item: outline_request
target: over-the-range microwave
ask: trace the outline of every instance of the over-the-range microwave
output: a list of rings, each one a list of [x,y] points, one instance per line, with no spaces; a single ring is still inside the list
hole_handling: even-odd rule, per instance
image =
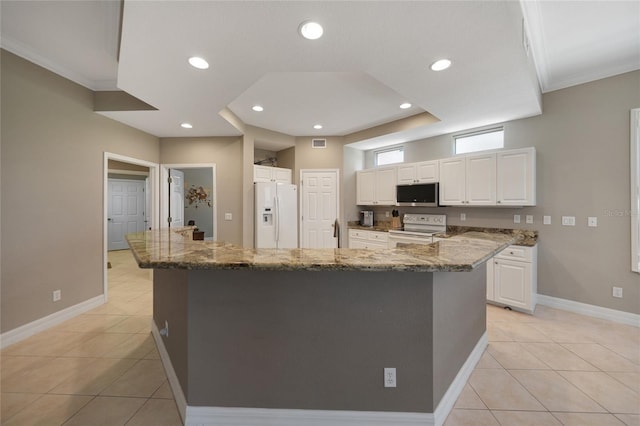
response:
[[[418,184],[396,185],[396,205],[401,206],[415,206],[436,207],[438,206],[439,192],[439,183],[418,183]]]

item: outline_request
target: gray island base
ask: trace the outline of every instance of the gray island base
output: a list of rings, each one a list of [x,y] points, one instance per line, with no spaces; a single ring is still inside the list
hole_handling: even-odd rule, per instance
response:
[[[483,254],[471,266],[460,271],[388,270],[372,272],[363,266],[346,268],[273,268],[204,265],[193,269],[167,267],[170,256],[163,255],[163,267],[154,268],[153,333],[180,411],[186,425],[312,425],[316,426],[343,425],[438,425],[443,423],[486,346],[486,260],[510,243],[509,238],[493,240],[459,241],[464,246],[484,247]],[[128,237],[137,259],[153,254],[149,241]],[[384,387],[384,368],[396,368],[397,387]],[[361,256],[365,250],[338,249],[342,256]],[[408,253],[399,248],[384,251],[387,258]],[[200,242],[198,257],[206,250],[206,242]],[[185,246],[177,244],[183,258]]]

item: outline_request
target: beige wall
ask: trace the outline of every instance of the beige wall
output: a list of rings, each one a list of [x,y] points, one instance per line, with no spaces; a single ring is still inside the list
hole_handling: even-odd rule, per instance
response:
[[[342,175],[343,161],[343,138],[339,137],[321,137],[327,140],[326,148],[313,148],[310,141],[318,137],[296,137],[295,154],[295,160],[294,181],[298,183],[301,169],[337,169],[341,170],[340,174]]]
[[[2,176],[1,217],[2,238],[1,243],[1,331],[5,332],[103,293],[103,158],[105,151],[152,162],[159,161],[157,138],[111,120],[93,112],[93,92],[2,50],[1,65],[1,117],[2,123],[1,172]],[[61,289],[62,301],[52,303],[52,291]]]
[[[160,161],[164,164],[177,164],[216,163],[216,172],[217,208],[216,212],[217,222],[218,240],[227,241],[234,244],[242,245],[243,223],[243,201],[242,192],[243,170],[243,137],[203,137],[201,138],[160,138]],[[225,213],[231,213],[233,218],[231,221],[225,221]]]
[[[538,229],[539,233],[538,293],[633,313],[640,314],[640,276],[630,270],[630,176],[630,109],[640,107],[640,72],[634,72],[548,93],[543,95],[543,115],[505,123],[505,148],[537,147],[537,206],[518,209],[476,208],[441,208],[430,212],[445,213],[449,224],[459,225]],[[408,162],[442,158],[452,152],[452,138],[450,134],[405,144],[405,158]],[[562,215],[576,217],[576,227],[560,226]],[[618,299],[612,297],[612,285],[623,287],[624,299]],[[598,228],[586,227],[587,216],[598,216]],[[552,216],[552,225],[542,225],[543,214]],[[534,225],[524,224],[524,215],[534,215]],[[519,226],[513,223],[513,214],[522,215],[522,222]],[[367,167],[372,165],[372,154],[367,154]],[[466,223],[459,220],[460,212],[466,213]],[[382,216],[386,209],[375,209]]]
[[[295,169],[295,147],[291,147],[277,152],[276,155],[277,157],[278,167],[287,168],[293,170]]]

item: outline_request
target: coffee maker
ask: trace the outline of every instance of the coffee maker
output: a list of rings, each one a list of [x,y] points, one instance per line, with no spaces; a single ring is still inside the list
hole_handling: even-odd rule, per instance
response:
[[[360,211],[360,224],[361,226],[372,227],[373,225],[373,211]]]

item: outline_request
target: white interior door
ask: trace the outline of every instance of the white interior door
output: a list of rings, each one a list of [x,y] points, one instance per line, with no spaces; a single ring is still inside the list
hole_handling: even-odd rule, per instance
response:
[[[140,232],[145,230],[145,207],[146,203],[145,190],[145,182],[133,180],[108,179],[108,250],[120,250],[128,248],[128,244],[125,238],[126,234],[131,233]]]
[[[169,204],[170,218],[170,226],[175,227],[184,226],[184,172],[176,169],[170,169],[169,173],[170,177],[169,183],[170,205]]]
[[[338,218],[339,207],[338,198],[338,170],[301,170],[301,194],[302,198],[301,215],[301,248],[335,248],[338,244],[338,238],[334,236],[334,225]]]

